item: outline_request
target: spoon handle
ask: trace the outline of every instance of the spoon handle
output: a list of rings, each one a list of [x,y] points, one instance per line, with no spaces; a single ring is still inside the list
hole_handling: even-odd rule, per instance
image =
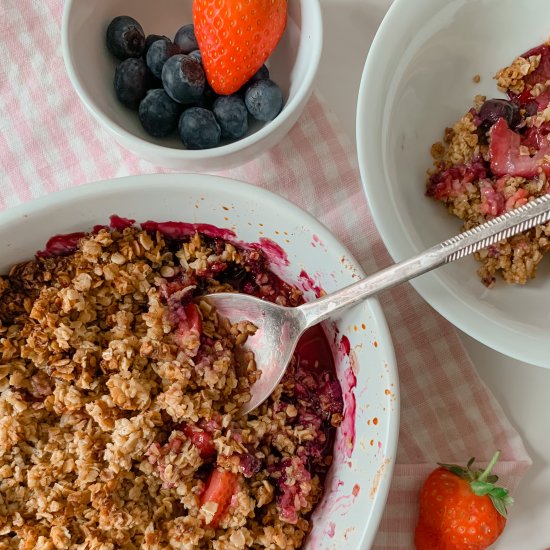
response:
[[[322,321],[332,315],[368,297],[425,273],[443,264],[451,262],[478,251],[500,241],[525,231],[550,220],[550,195],[545,195],[474,228],[462,233],[434,246],[423,252],[406,260],[388,267],[340,290],[312,302],[306,303],[299,307],[305,318],[306,328]]]

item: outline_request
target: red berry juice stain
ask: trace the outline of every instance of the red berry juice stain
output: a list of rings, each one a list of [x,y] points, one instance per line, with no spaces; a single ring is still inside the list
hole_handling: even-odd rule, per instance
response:
[[[329,522],[328,528],[326,532],[327,535],[331,538],[333,538],[335,534],[336,527],[334,522],[330,521],[332,522]]]
[[[36,252],[36,256],[44,258],[48,257],[65,256],[73,253],[77,250],[80,239],[86,236],[86,233],[82,232],[74,232],[76,233],[65,234],[52,236],[47,242],[44,250]]]
[[[309,365],[315,365],[315,372],[320,374],[315,378],[320,378],[323,371],[335,372],[335,365],[329,343],[323,330],[319,325],[315,325],[307,330],[300,339],[297,345],[295,353],[302,361],[307,361]]]
[[[351,347],[350,342],[347,336],[343,335],[340,342],[340,348],[345,355],[349,356],[351,351]]]
[[[288,256],[282,247],[274,241],[265,237],[261,237],[258,243],[249,244],[243,246],[248,246],[263,252],[266,257],[272,264],[282,266],[288,266],[289,264]]]
[[[345,371],[344,380],[342,387],[342,392],[344,400],[344,409],[343,418],[341,426],[343,438],[342,450],[348,458],[351,457],[354,448],[356,436],[355,420],[356,418],[356,402],[355,389],[357,385],[357,378],[353,368],[353,364],[355,357],[351,350],[351,345],[347,336],[343,335],[340,341],[340,350],[350,358],[350,367]]]
[[[147,221],[140,224],[143,230],[151,232],[157,231],[162,235],[167,238],[175,240],[182,240],[190,237],[198,232],[212,238],[219,238],[227,240],[234,239],[236,235],[232,230],[215,226],[210,224],[179,222],[171,222],[173,221],[163,222]]]
[[[131,227],[135,224],[135,220],[123,217],[116,215],[110,215],[110,228],[118,230],[123,230],[129,227]]]
[[[301,287],[303,291],[313,291],[316,298],[320,298],[321,296],[325,295],[325,291],[318,285],[314,279],[303,270],[298,274],[298,282]]]

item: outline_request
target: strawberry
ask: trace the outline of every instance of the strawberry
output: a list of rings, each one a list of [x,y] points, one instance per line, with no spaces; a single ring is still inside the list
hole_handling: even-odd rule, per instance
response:
[[[539,111],[544,109],[549,104],[549,98],[548,93],[544,92],[538,96],[533,96],[531,93],[532,88],[537,84],[546,82],[550,77],[550,44],[542,44],[524,53],[521,57],[526,58],[533,56],[540,56],[540,61],[538,66],[534,71],[523,78],[525,84],[525,88],[522,93],[518,94],[508,91],[508,96],[520,106],[525,106],[530,102],[535,102],[538,106]]]
[[[198,307],[195,303],[190,303],[183,307],[185,312],[186,318],[186,322],[190,331],[194,330],[200,334],[201,330],[201,317],[199,312]]]
[[[208,524],[211,527],[216,528],[220,520],[227,510],[231,502],[232,497],[236,490],[238,485],[238,476],[232,472],[218,468],[211,471],[206,487],[201,497],[201,506],[207,503],[215,503],[217,508],[211,520]]]
[[[195,32],[208,82],[216,93],[226,95],[236,92],[257,72],[275,48],[285,30],[287,18],[287,0],[193,0],[193,17]]]
[[[538,67],[531,73],[525,76],[524,80],[528,87],[531,88],[538,83],[545,83],[550,77],[550,44],[542,44],[524,53],[522,57],[527,59],[532,56],[540,56],[540,61]]]
[[[415,533],[415,545],[417,550],[483,550],[491,545],[501,535],[506,523],[506,509],[513,501],[507,490],[494,485],[498,478],[491,471],[501,452],[497,451],[485,470],[474,471],[470,468],[475,460],[471,458],[465,469],[455,465],[442,464],[429,475],[420,491],[420,511]]]
[[[212,435],[205,431],[191,425],[186,425],[182,430],[185,435],[190,439],[193,444],[199,451],[200,456],[204,461],[215,457],[217,451],[213,441]]]
[[[505,119],[501,118],[492,126],[490,133],[490,139],[489,152],[491,171],[498,177],[506,175],[529,178],[534,178],[541,170],[550,175],[550,163],[547,156],[550,155],[550,143],[543,144],[539,150],[532,156],[522,154],[520,149],[521,141],[521,136],[509,128]]]

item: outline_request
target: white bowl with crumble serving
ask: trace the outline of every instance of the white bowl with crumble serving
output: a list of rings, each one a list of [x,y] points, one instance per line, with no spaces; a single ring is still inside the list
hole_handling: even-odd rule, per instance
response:
[[[252,4],[223,9],[218,4],[188,0],[94,0],[93,5],[87,0],[67,0],[64,5],[61,35],[63,54],[68,75],[77,94],[91,115],[124,147],[141,158],[160,166],[181,171],[220,171],[248,162],[276,145],[288,132],[300,116],[311,94],[322,50],[322,19],[319,0],[277,1],[279,11],[274,15],[256,15]],[[235,92],[215,84],[227,66],[227,79],[236,72],[243,71],[251,78]],[[194,26],[193,8],[203,6],[205,21],[210,11],[216,15],[203,25],[211,24],[211,34],[203,38]],[[205,44],[219,44],[207,59],[215,60],[220,57],[218,73],[206,70]],[[274,50],[264,48],[263,39],[275,27],[283,33]],[[258,51],[269,56],[254,74],[249,75],[242,67],[256,67],[252,58]],[[283,10],[288,14],[283,28],[276,16]],[[263,2],[257,5],[265,12],[276,2]]]
[[[413,4],[404,0],[396,0],[385,17],[366,60],[358,101],[357,118],[358,155],[364,189],[382,238],[396,262],[415,254],[463,229],[468,229],[548,192],[550,116],[550,45],[550,4],[542,0],[527,0],[519,4],[511,0],[465,1],[420,0]],[[469,335],[511,357],[549,368],[548,346],[550,342],[550,263],[545,255],[550,249],[550,226],[544,226],[500,243],[471,257],[411,281],[415,288],[435,309]]]
[[[239,182],[206,175],[172,174],[121,178],[72,189],[0,213],[0,344],[3,360],[0,369],[0,464],[3,498],[0,504],[0,534],[14,546],[34,547],[38,540],[61,547],[210,548],[307,548],[311,549],[370,548],[383,511],[395,460],[399,418],[399,391],[393,348],[380,305],[372,299],[304,335],[282,382],[267,402],[242,418],[237,413],[259,373],[245,343],[255,330],[245,319],[231,326],[200,298],[205,293],[223,290],[245,292],[291,306],[349,284],[364,274],[349,253],[320,223],[289,202],[265,190]]]

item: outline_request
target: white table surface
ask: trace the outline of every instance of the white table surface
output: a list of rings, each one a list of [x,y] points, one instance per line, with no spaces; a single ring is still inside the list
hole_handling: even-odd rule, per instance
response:
[[[533,465],[514,496],[515,500],[505,532],[494,546],[495,550],[542,550],[550,548],[550,425],[548,412],[550,401],[550,369],[544,369],[513,360],[481,344],[461,333],[461,337],[480,375],[497,398],[512,424],[522,436],[527,449],[533,461]],[[378,26],[392,0],[321,0],[324,23],[324,47],[317,82],[317,87],[336,114],[355,145],[355,111],[357,94],[364,63],[368,50]]]

